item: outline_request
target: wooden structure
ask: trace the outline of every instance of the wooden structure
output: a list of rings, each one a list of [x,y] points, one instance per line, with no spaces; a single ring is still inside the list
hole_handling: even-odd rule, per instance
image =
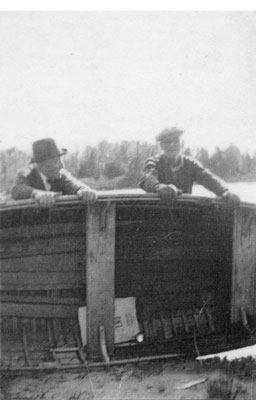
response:
[[[90,360],[100,358],[99,328],[104,327],[107,350],[110,357],[115,357],[117,350],[114,341],[114,302],[117,297],[136,297],[137,314],[140,327],[145,337],[144,345],[149,343],[157,351],[160,343],[164,344],[164,353],[167,344],[183,339],[207,336],[227,335],[232,324],[241,321],[241,306],[252,319],[256,317],[256,205],[244,203],[236,210],[216,199],[182,196],[170,208],[160,203],[157,194],[133,193],[126,191],[100,192],[97,204],[88,207],[83,205],[73,196],[61,196],[54,208],[48,210],[36,208],[33,200],[7,202],[0,206],[1,224],[0,270],[2,363],[11,365],[8,350],[18,352],[15,344],[19,341],[27,366],[38,365],[37,346],[45,343],[45,352],[40,360],[46,360],[49,349],[55,360],[62,347],[62,353],[77,352],[79,360],[83,359],[77,316],[79,306],[87,306],[87,339],[86,358]]]

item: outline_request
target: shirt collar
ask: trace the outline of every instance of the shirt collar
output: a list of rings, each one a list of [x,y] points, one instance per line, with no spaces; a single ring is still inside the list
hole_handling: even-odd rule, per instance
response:
[[[51,187],[50,183],[47,181],[47,177],[39,170],[41,169],[38,169],[39,174],[42,180],[46,190],[49,191],[50,191]]]

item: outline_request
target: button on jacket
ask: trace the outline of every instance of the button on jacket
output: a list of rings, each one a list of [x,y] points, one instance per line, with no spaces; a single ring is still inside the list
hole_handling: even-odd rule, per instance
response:
[[[12,196],[15,200],[21,199],[25,199],[33,197],[34,190],[46,190],[44,183],[40,175],[38,167],[30,168],[28,167],[24,170],[18,172],[14,185],[11,192]],[[60,178],[54,180],[49,184],[51,185],[50,190],[56,192],[62,193],[64,195],[75,195],[80,188],[89,188],[88,186],[75,178],[67,171],[64,169],[60,169]]]
[[[147,192],[157,192],[158,190],[159,184],[173,184],[184,193],[192,193],[192,188],[195,181],[200,184],[220,197],[227,189],[227,188],[222,180],[213,174],[207,169],[205,169],[201,163],[191,157],[183,155],[180,157],[180,161],[177,167],[174,168],[169,159],[163,154],[158,154],[147,159],[143,171],[143,175],[138,185]]]

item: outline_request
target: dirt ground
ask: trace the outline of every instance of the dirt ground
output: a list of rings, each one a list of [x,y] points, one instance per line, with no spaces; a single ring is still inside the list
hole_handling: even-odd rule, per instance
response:
[[[202,367],[196,362],[158,362],[112,367],[107,371],[103,369],[99,370],[76,372],[61,372],[49,373],[41,372],[33,375],[11,377],[2,375],[0,400],[97,400],[110,400],[114,399],[145,400],[163,399],[178,400],[196,400],[213,399],[209,394],[209,386],[215,379],[219,380],[223,373],[217,369]],[[256,400],[256,387],[251,378],[241,381],[235,377],[232,388],[232,394],[227,399],[238,400],[242,399],[251,400]],[[242,388],[237,395],[233,397],[238,386]],[[195,384],[189,388],[183,387],[190,382]],[[214,399],[224,399],[223,393]]]

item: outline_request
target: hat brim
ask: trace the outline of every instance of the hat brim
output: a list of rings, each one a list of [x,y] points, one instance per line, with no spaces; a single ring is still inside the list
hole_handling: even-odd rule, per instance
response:
[[[156,141],[160,143],[163,142],[168,141],[175,138],[179,138],[184,135],[182,134],[184,133],[183,131],[179,131],[179,132],[172,133],[163,135],[164,134],[160,134],[156,136]]]
[[[157,140],[159,143],[171,141],[173,139],[180,138],[182,135],[182,133],[178,133],[176,134],[168,135],[168,136]]]
[[[46,158],[42,160],[36,160],[33,156],[29,163],[31,164],[32,163],[36,163],[45,161],[53,158],[60,157],[64,155],[68,152],[68,150],[64,148],[61,148],[61,152],[59,153],[60,154],[53,157]]]

